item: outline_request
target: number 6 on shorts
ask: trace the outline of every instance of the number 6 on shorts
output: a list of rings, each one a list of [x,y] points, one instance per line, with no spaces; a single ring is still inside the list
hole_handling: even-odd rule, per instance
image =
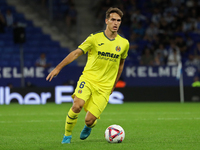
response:
[[[83,82],[85,81],[81,82],[79,88],[84,88],[85,82]]]

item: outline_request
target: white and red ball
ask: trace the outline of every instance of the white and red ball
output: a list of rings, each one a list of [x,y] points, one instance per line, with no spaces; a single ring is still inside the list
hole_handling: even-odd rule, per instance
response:
[[[105,139],[110,143],[120,143],[124,140],[125,136],[125,133],[123,128],[119,125],[111,125],[106,129],[105,134]]]

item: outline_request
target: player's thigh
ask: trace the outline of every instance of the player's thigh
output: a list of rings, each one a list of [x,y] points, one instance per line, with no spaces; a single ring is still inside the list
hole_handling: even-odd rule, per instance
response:
[[[72,96],[73,99],[75,99],[75,96],[80,99],[84,100],[85,102],[90,98],[91,94],[91,89],[90,84],[86,81],[82,80],[79,80],[77,83],[77,85],[74,92]]]
[[[97,106],[100,114],[102,113],[107,105],[109,98],[109,96],[105,97],[105,95],[101,94],[98,93],[98,94],[93,97],[94,104]]]
[[[107,105],[109,97],[110,96],[106,97],[103,95],[97,92],[94,92],[91,96],[90,100],[87,106],[87,110],[93,115],[97,118],[99,118],[101,114],[104,110]]]

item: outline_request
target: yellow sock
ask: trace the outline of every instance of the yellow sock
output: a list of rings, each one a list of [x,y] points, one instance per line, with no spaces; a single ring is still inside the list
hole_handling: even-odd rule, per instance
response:
[[[74,113],[71,108],[70,109],[66,118],[65,129],[65,136],[68,136],[72,134],[72,131],[77,122],[78,117],[79,113]]]
[[[97,124],[97,120],[95,120],[95,122],[90,126],[85,125],[88,126],[86,127],[92,128]]]

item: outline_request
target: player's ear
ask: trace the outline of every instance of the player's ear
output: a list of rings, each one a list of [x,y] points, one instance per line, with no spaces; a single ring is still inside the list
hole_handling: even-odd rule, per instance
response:
[[[105,23],[107,24],[108,23],[108,19],[105,19]]]

